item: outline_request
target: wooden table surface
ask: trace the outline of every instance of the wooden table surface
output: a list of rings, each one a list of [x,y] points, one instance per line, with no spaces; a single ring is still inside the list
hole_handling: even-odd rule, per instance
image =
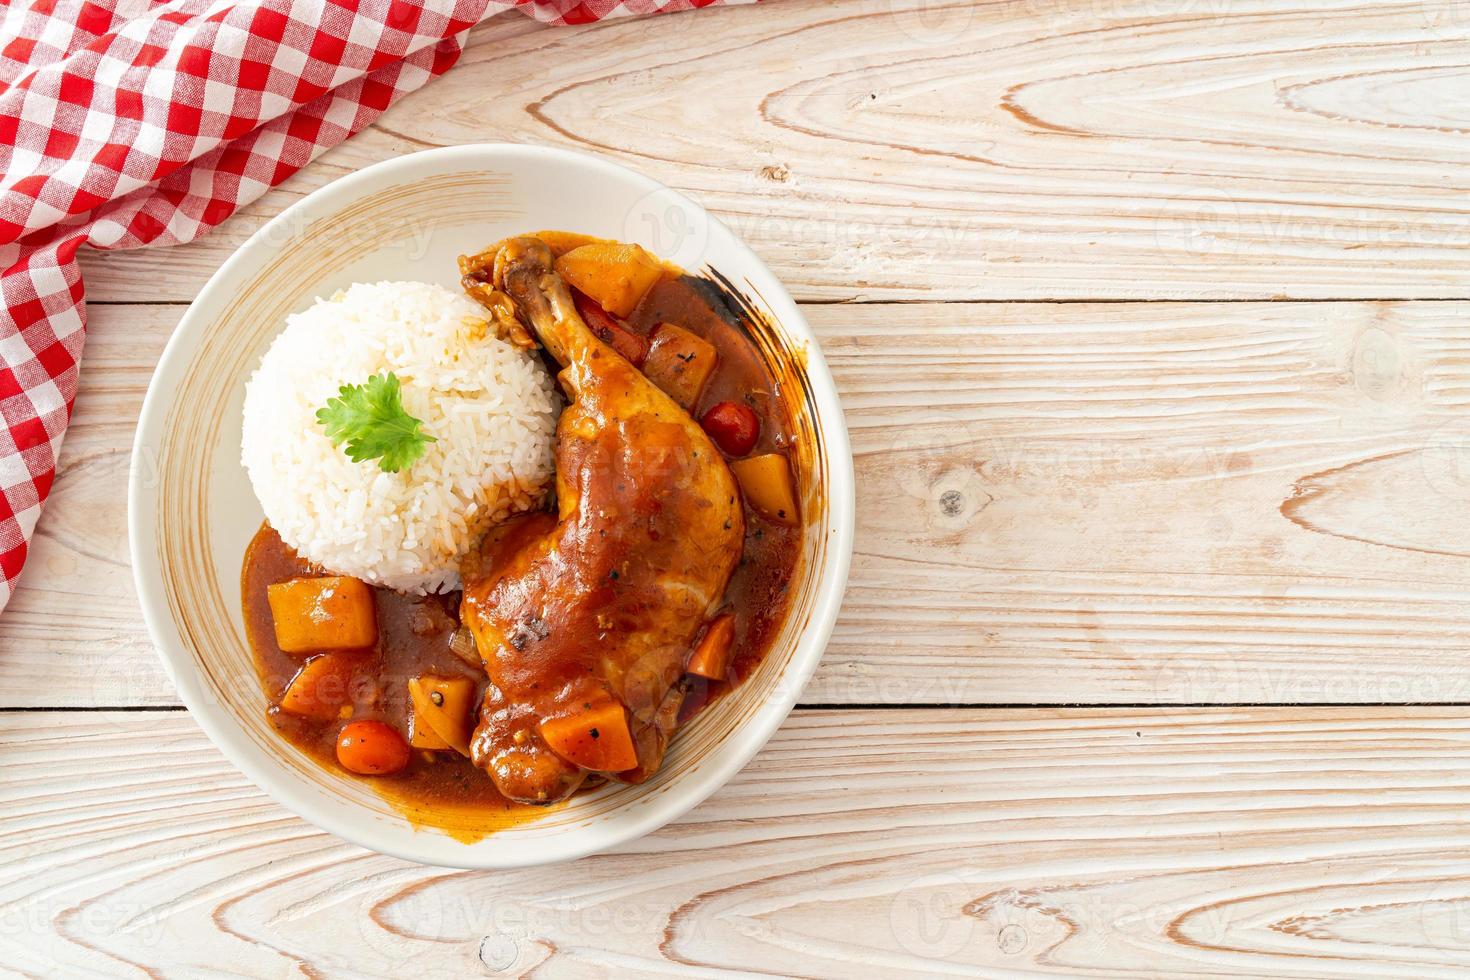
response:
[[[90,321],[80,397],[26,574],[0,625],[0,974],[25,976],[392,977],[694,975],[1459,977],[1470,966],[1470,3],[1316,0],[787,0],[559,31],[512,13],[480,26],[461,65],[193,246],[93,257],[86,266]],[[619,851],[548,869],[496,874],[424,868],[370,853],[319,832],[268,800],[223,759],[180,706],[144,632],[128,569],[124,500],[133,427],[158,352],[205,277],[262,222],[305,193],[366,164],[418,149],[485,139],[592,149],[693,194],[734,227],[803,301],[841,389],[854,448],[859,500],[852,581],[836,632],[801,707],[743,774],[684,820]]]

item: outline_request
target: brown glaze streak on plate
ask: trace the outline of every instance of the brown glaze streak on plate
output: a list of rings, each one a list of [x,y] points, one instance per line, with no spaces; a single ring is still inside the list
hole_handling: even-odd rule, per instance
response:
[[[751,340],[766,367],[783,390],[788,427],[793,436],[794,468],[802,503],[803,545],[792,579],[795,597],[782,627],[756,671],[739,686],[699,716],[675,740],[672,753],[694,757],[689,769],[696,769],[700,760],[756,714],[770,689],[781,682],[812,614],[817,575],[825,565],[828,540],[827,473],[827,448],[817,425],[815,393],[808,376],[805,347],[793,345],[765,310],[770,309],[748,279],[744,284],[756,301],[717,270],[706,268],[700,277],[723,302],[733,323]]]
[[[366,783],[326,771],[257,724],[266,706],[243,635],[236,594],[221,589],[212,555],[209,460],[220,444],[223,411],[237,411],[244,384],[264,349],[289,315],[310,296],[313,283],[340,275],[363,250],[383,247],[403,237],[403,223],[393,215],[407,211],[416,222],[462,225],[471,220],[502,221],[520,216],[511,202],[479,204],[501,181],[487,172],[448,175],[395,189],[354,204],[291,235],[276,257],[245,284],[194,356],[180,384],[159,451],[158,550],[164,589],[171,612],[204,677],[205,695],[232,714],[246,734],[280,764],[384,820],[423,821],[420,814],[401,814]],[[539,833],[579,826],[617,809],[632,809],[660,794],[751,719],[781,681],[813,612],[817,574],[825,563],[831,527],[824,490],[830,463],[816,421],[815,395],[806,372],[805,347],[793,348],[757,296],[755,301],[710,270],[703,278],[721,295],[734,318],[787,391],[796,475],[803,500],[804,537],[792,606],[768,654],[745,682],[700,714],[679,735],[659,776],[641,787],[611,784],[504,834]],[[363,217],[383,214],[364,234]]]

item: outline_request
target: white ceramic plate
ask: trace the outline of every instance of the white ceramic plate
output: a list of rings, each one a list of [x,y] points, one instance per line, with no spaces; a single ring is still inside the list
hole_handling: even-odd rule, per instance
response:
[[[135,578],[149,632],[178,691],[197,721],[232,762],[278,801],[319,827],[366,847],[419,862],[462,868],[509,868],[569,859],[630,841],[682,815],[727,781],[762,747],[792,707],[827,643],[846,583],[853,530],[853,481],[849,446],[838,399],[816,342],[793,301],[758,258],[700,206],[654,181],[596,157],[524,145],[473,145],[421,152],[376,165],[321,188],[278,216],[247,241],[208,282],[173,334],[150,385],[138,427],[129,492],[129,526]],[[240,614],[239,576],[244,548],[263,518],[239,459],[243,385],[289,314],[354,281],[416,278],[457,288],[455,258],[511,234],[544,228],[564,229],[639,243],[691,272],[716,271],[745,296],[767,325],[772,355],[800,367],[805,379],[798,403],[796,464],[806,508],[803,564],[795,576],[792,609],[782,633],[756,674],[681,730],[659,775],[642,787],[610,786],[577,796],[538,819],[468,844],[435,829],[418,829],[362,781],[325,771],[271,731]]]

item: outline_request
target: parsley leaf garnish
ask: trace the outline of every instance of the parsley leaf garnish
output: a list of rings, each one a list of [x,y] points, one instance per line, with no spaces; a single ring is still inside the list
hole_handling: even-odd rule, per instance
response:
[[[315,415],[335,446],[346,442],[345,452],[354,463],[377,458],[379,467],[384,472],[396,473],[411,466],[425,451],[427,444],[437,440],[421,431],[421,421],[408,414],[402,407],[400,381],[392,372],[370,378],[363,385],[341,385],[337,397],[331,399]]]

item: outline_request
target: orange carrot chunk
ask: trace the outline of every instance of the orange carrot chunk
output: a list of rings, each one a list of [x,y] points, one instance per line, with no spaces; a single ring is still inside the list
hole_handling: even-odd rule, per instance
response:
[[[734,638],[734,614],[726,613],[719,616],[711,622],[690,656],[686,670],[690,674],[717,681],[725,679]]]
[[[636,767],[638,760],[625,709],[620,703],[609,701],[590,706],[572,715],[544,720],[540,725],[541,735],[553,751],[568,762],[593,772],[622,772]]]
[[[372,647],[377,641],[377,624],[372,589],[357,578],[333,576],[317,578],[300,578],[267,586],[267,596],[272,613],[277,644],[284,653],[295,653]]]
[[[309,659],[294,676],[281,695],[278,703],[282,711],[296,716],[325,721],[337,718],[342,707],[350,702],[350,686],[352,674],[352,663],[349,658],[332,654],[324,654]]]

